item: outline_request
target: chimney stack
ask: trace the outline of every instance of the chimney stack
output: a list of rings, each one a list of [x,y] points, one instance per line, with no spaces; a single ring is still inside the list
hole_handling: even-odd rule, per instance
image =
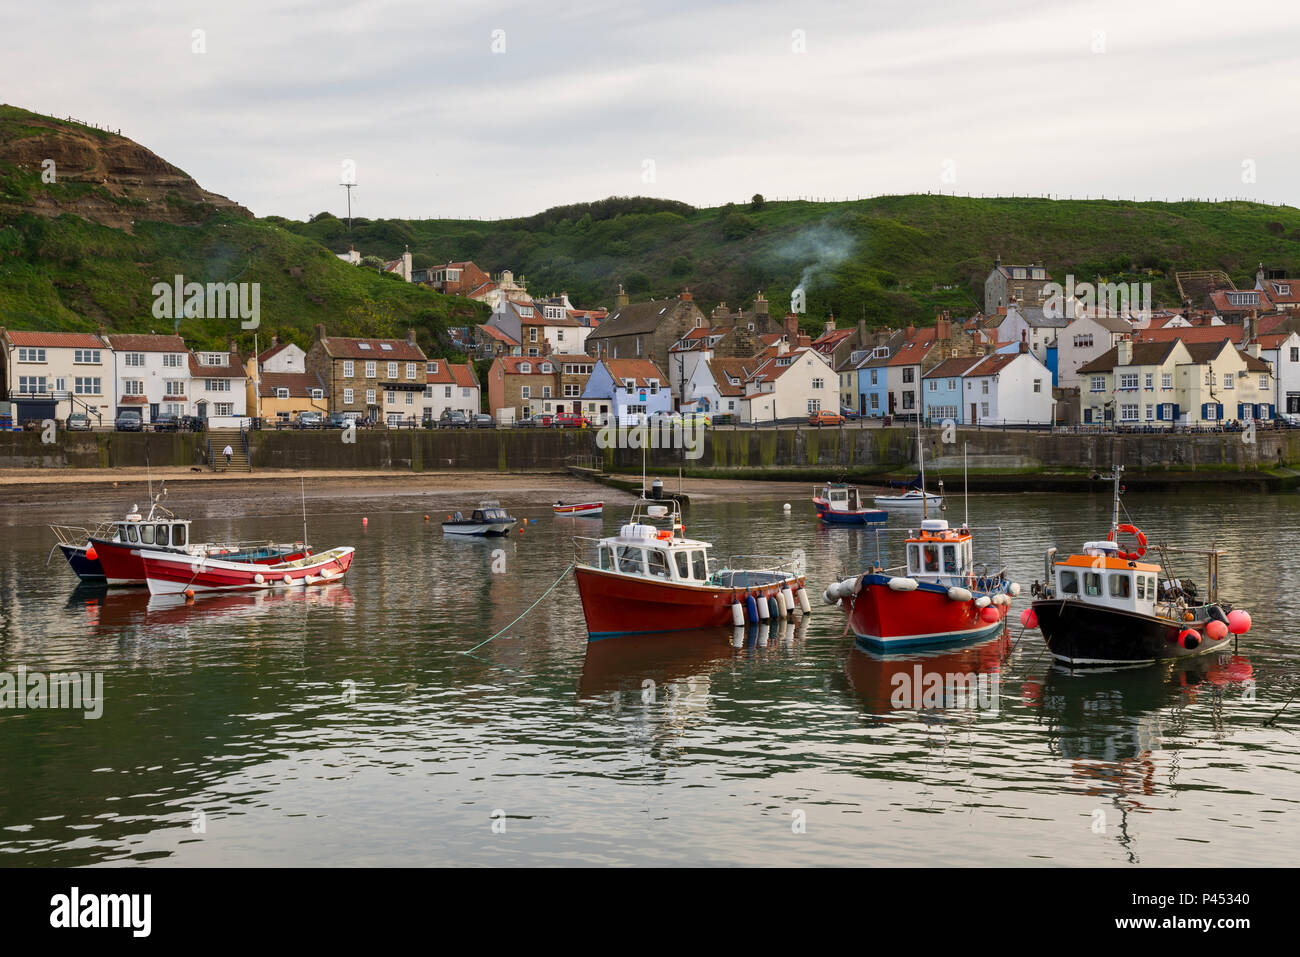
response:
[[[1126,365],[1132,364],[1133,348],[1133,342],[1130,336],[1124,336],[1119,341],[1117,345],[1117,365]]]
[[[408,328],[407,335],[407,342],[412,345],[416,345],[416,330],[412,327]]]
[[[679,295],[679,299],[682,301],[688,301],[688,302],[693,300],[693,296],[689,289],[684,289]]]
[[[799,337],[798,324],[798,318],[795,313],[791,312],[786,314],[784,321],[784,333],[788,342],[792,344],[796,343]]]
[[[758,316],[767,317],[769,313],[768,301],[764,298],[761,289],[757,294],[754,304],[754,310],[756,319]]]
[[[627,306],[629,303],[629,299],[628,295],[625,291],[623,286],[620,282],[615,301],[617,307]]]
[[[319,341],[326,341],[325,326],[322,322],[315,325],[315,338]]]

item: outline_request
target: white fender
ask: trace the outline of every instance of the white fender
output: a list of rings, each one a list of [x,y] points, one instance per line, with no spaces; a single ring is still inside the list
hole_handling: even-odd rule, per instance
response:
[[[973,597],[972,593],[964,587],[955,586],[949,588],[947,593],[949,598],[954,601],[967,602],[971,601]]]
[[[991,600],[988,595],[983,595],[975,599],[975,606],[981,609],[991,604]]]
[[[767,598],[761,594],[756,594],[755,599],[758,613],[760,621],[768,621],[770,614]]]
[[[738,602],[734,602],[731,606],[732,617],[733,621],[733,626],[742,627],[744,624],[744,611],[742,605]]]
[[[828,605],[837,605],[839,600],[837,597],[832,597],[829,589],[822,593],[823,602]]]
[[[803,614],[811,614],[811,604],[805,587],[801,586],[797,592],[797,599],[801,610]]]
[[[892,590],[902,592],[916,590],[919,584],[915,579],[903,577],[891,577],[888,582],[888,587]]]
[[[1009,587],[1009,592],[1012,597],[1018,597],[1021,591],[1021,585],[1017,582],[1012,582]]]

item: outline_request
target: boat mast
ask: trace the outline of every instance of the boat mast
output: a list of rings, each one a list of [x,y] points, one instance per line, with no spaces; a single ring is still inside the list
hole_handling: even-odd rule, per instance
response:
[[[964,526],[969,528],[968,470],[967,465],[967,449],[968,443],[963,441],[963,468],[964,490]]]
[[[300,481],[303,522],[303,547],[305,553],[307,546],[307,514],[305,504],[305,477],[300,476]]]
[[[918,428],[917,432],[919,471],[921,486],[923,513],[923,520],[928,517],[928,504],[926,492],[924,470],[924,457],[920,421],[921,423],[920,415],[918,412],[917,419]]]
[[[1120,511],[1120,480],[1123,469],[1123,466],[1115,465],[1113,472],[1114,494],[1111,541],[1117,541]]]

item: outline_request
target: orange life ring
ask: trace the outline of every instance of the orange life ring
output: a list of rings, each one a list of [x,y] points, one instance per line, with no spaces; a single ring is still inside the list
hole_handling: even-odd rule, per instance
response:
[[[658,530],[656,537],[660,540],[670,540],[673,536],[673,532],[669,530]]]
[[[1132,524],[1123,524],[1118,526],[1118,531],[1135,536],[1138,546],[1135,552],[1117,551],[1117,557],[1126,560],[1137,560],[1144,556],[1147,550],[1147,538],[1143,532]],[[1113,530],[1108,536],[1108,541],[1116,541],[1115,531]]]

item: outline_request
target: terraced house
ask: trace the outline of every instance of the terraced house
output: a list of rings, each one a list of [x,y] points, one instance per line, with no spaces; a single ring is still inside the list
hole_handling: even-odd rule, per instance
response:
[[[196,416],[215,428],[238,428],[247,414],[247,372],[233,340],[227,351],[191,351],[188,356],[191,390],[188,414]]]
[[[4,330],[0,332],[0,343],[4,347],[3,365],[0,369],[0,394],[15,404],[15,424],[53,419],[63,422],[72,413],[86,413],[94,424],[112,417],[113,363],[110,347],[99,336],[85,333],[51,333]]]
[[[452,363],[442,359],[429,359],[426,364],[426,387],[421,406],[421,417],[437,421],[446,410],[463,412],[468,416],[481,412],[481,390],[472,365],[468,363]]]
[[[422,418],[423,396],[427,388],[426,355],[416,343],[414,329],[409,330],[406,340],[333,337],[326,336],[323,324],[317,324],[315,340],[307,353],[307,369],[323,381],[329,397],[330,410],[352,419],[363,418],[395,424]]]
[[[674,343],[680,340],[691,330],[707,324],[704,315],[695,304],[691,293],[685,290],[677,298],[632,304],[623,303],[617,306],[609,318],[589,334],[586,341],[586,352],[599,359],[644,359],[665,362]]]
[[[1275,411],[1272,368],[1260,358],[1257,342],[1242,352],[1226,337],[1216,342],[1186,343],[1179,339],[1156,342],[1124,340],[1104,355],[1080,368],[1082,417],[1084,424],[1136,426],[1214,426],[1233,420],[1242,421],[1271,418]]]
[[[180,336],[112,334],[103,337],[113,354],[114,374],[114,415],[129,411],[140,412],[145,423],[153,423],[161,412],[179,416],[188,414],[191,379],[187,345]]]

